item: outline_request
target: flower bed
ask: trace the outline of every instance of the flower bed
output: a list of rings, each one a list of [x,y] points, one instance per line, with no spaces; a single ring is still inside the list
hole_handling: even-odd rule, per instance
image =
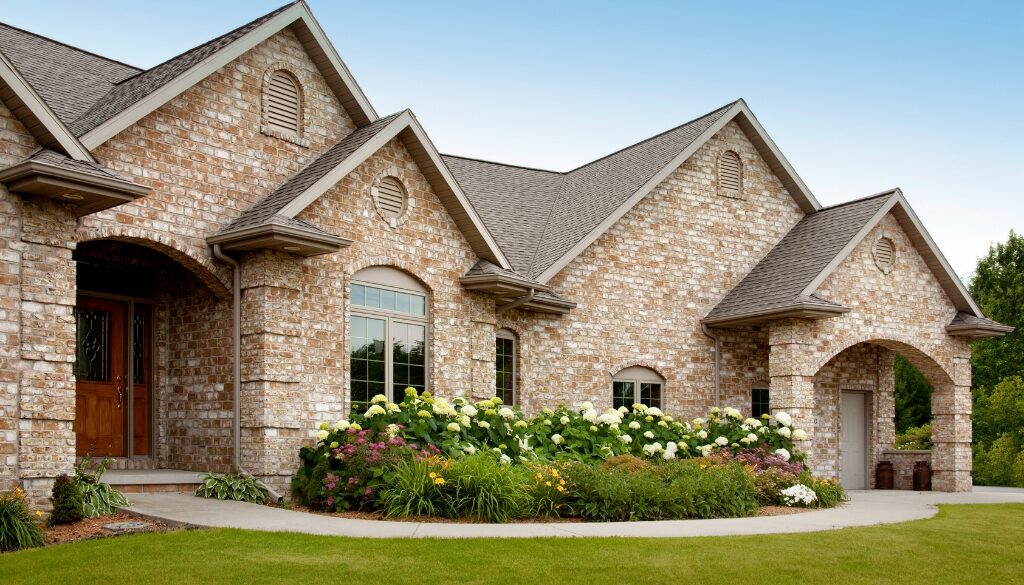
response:
[[[331,511],[364,510],[382,511],[389,516],[428,515],[504,522],[516,518],[571,515],[593,520],[727,517],[749,515],[760,505],[790,505],[781,491],[801,485],[815,493],[815,500],[793,499],[798,505],[833,505],[844,497],[837,485],[813,479],[804,469],[797,443],[808,438],[784,412],[758,419],[744,418],[736,408],[712,409],[707,417],[681,422],[657,409],[642,405],[599,412],[586,402],[578,410],[545,408],[531,419],[495,398],[473,404],[459,397],[451,402],[409,389],[400,404],[377,395],[364,413],[319,428],[315,446],[300,450],[301,466],[293,480],[293,495],[311,509]]]

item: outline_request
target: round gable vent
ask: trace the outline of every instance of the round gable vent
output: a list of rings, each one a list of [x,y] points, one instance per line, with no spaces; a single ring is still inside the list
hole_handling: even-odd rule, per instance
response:
[[[895,264],[896,249],[893,240],[887,237],[881,237],[875,243],[873,250],[873,257],[876,264],[882,272],[888,274]]]

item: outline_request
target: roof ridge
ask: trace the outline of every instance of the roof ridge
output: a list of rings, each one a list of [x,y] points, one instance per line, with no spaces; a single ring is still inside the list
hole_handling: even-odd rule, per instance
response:
[[[81,48],[55,39],[51,37],[32,31],[27,30],[4,22],[0,22],[0,26],[4,26],[35,37],[41,39],[54,43],[78,52],[85,54],[136,70],[141,73],[145,69]]]
[[[838,208],[848,205],[854,204],[881,197],[890,196],[901,190],[897,187],[888,190],[846,201],[828,206],[823,207],[806,217],[810,217],[824,211],[832,210]]]
[[[165,60],[139,72],[132,76],[120,81],[114,85],[119,85],[136,78],[143,74],[154,70],[158,68],[217,41],[251,25],[256,22],[265,19],[301,2],[303,0],[295,0],[254,18],[241,25],[234,28],[224,33],[218,35],[204,42],[187,49]]]
[[[460,159],[506,167],[532,171],[542,172],[551,174],[566,175],[568,172],[557,171],[526,166],[506,163],[473,157],[442,153],[440,156]]]
[[[711,115],[729,108],[742,101],[742,99],[737,99],[727,104],[664,131],[631,144],[606,155],[572,169],[563,174],[569,174],[614,156],[635,147],[663,136]]]

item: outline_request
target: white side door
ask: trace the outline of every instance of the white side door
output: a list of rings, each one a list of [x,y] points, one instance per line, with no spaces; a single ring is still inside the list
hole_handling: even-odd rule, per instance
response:
[[[866,418],[867,412],[866,393],[843,391],[841,395],[840,411],[841,415],[841,453],[840,482],[845,489],[867,489],[867,455]]]

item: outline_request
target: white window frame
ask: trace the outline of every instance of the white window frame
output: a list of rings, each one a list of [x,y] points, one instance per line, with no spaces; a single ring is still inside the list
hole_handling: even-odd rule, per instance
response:
[[[519,359],[518,354],[519,349],[518,342],[515,333],[507,329],[502,328],[497,330],[495,335],[496,341],[499,339],[510,340],[512,343],[512,389],[512,400],[510,405],[516,405],[519,401],[518,368],[518,363]],[[495,367],[497,375],[497,342],[495,348]],[[504,390],[497,388],[497,379],[495,379],[496,385],[496,394]]]
[[[431,306],[428,292],[411,277],[397,269],[386,267],[373,267],[357,272],[351,279],[349,285],[349,326],[353,317],[361,317],[385,321],[385,366],[384,394],[391,401],[401,400],[403,396],[395,396],[394,387],[394,371],[392,339],[393,324],[398,323],[424,327],[424,390],[430,389],[431,372],[430,363],[431,329],[430,324]],[[424,315],[420,315],[365,306],[356,304],[351,301],[351,292],[353,284],[379,289],[416,295],[424,298]],[[351,378],[352,360],[351,334],[350,332],[347,359],[350,377],[347,398],[352,404],[352,382]]]
[[[612,383],[612,403],[614,407],[615,395],[615,383],[633,383],[633,404],[640,403],[640,384],[656,384],[660,385],[660,395],[658,408],[664,409],[665,401],[665,390],[666,386],[665,379],[655,371],[649,368],[642,366],[632,366],[622,370],[613,376]]]

